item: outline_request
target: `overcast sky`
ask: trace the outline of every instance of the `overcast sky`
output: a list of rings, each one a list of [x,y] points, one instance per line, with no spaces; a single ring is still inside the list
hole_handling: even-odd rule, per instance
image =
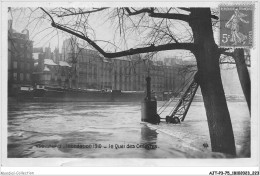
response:
[[[70,35],[61,31],[51,27],[51,22],[49,17],[45,15],[44,18],[42,15],[44,14],[42,10],[38,9],[16,9],[12,8],[12,13],[9,13],[9,19],[13,19],[13,29],[19,32],[26,28],[30,31],[30,38],[34,43],[34,47],[47,47],[50,45],[53,51],[55,47],[59,47],[61,53],[62,43],[64,39],[67,39]],[[109,15],[113,9],[111,9],[100,13],[97,15],[92,15],[88,22],[95,32],[93,34],[92,30],[88,30],[90,35],[87,35],[93,39],[109,41],[116,44],[120,48],[116,51],[134,48],[141,46],[143,40],[146,33],[135,32],[131,32],[126,34],[126,41],[122,40],[122,36],[117,28],[118,21],[114,20],[108,19]],[[174,28],[172,30],[176,36],[184,38],[187,34],[187,29],[189,26],[183,22],[176,20],[172,20],[174,24]],[[179,50],[180,51],[163,51],[158,53],[156,57],[171,57],[174,55],[181,56],[186,55],[190,55],[188,51],[184,52]],[[72,24],[73,22],[77,21],[76,16],[71,17],[62,18],[62,22],[60,18],[53,18],[57,22],[68,23]],[[104,42],[98,42],[99,45],[106,50],[114,51],[115,49],[113,45],[108,44]],[[72,21],[72,23],[69,22]]]

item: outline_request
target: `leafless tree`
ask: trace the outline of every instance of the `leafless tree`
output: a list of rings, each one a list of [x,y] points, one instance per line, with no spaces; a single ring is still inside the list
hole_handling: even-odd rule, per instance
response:
[[[236,153],[233,131],[222,84],[220,75],[219,60],[220,56],[225,50],[218,48],[214,40],[213,34],[212,25],[218,18],[210,8],[188,8],[184,7],[176,8],[132,8],[128,7],[120,8],[110,8],[104,7],[91,9],[79,8],[58,8],[48,9],[40,8],[43,13],[43,18],[50,21],[51,26],[54,28],[75,36],[89,43],[90,46],[95,49],[107,58],[112,58],[137,54],[155,52],[170,50],[184,50],[189,51],[193,54],[197,61],[198,77],[197,81],[201,88],[205,106],[210,134],[211,140],[212,151],[217,152],[221,152],[235,155]],[[89,19],[93,16],[99,16],[103,14],[107,16],[108,20],[112,20],[116,27],[115,34],[117,33],[121,39],[121,46],[124,46],[120,51],[118,47],[111,50],[114,46],[107,47],[101,46],[99,42],[95,40],[95,32],[91,26]],[[144,41],[129,49],[126,41],[129,34],[135,34],[138,36],[143,36]]]
[[[251,82],[248,70],[247,66],[248,67],[250,67],[250,50],[246,49],[238,48],[234,49],[230,49],[232,50],[228,52],[227,51],[223,52],[224,56],[221,58],[220,63],[225,64],[235,64],[235,65],[237,69],[238,75],[243,92],[248,106],[250,113],[251,111]]]

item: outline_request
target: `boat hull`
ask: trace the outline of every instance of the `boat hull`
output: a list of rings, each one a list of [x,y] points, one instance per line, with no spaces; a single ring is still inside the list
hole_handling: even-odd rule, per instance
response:
[[[18,96],[17,97],[19,101],[26,101],[47,102],[141,102],[145,97],[145,93],[143,92],[118,92],[120,91],[113,92],[91,91],[84,91],[66,90],[62,91],[52,90],[35,90],[31,92],[19,92]]]

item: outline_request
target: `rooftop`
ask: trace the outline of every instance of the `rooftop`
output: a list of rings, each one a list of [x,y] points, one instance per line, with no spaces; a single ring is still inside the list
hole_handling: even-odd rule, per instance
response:
[[[51,70],[46,66],[45,66],[43,71],[48,72]]]
[[[67,67],[71,67],[67,62],[63,61],[59,61],[59,65],[62,66]]]
[[[54,63],[54,61],[50,59],[44,59],[44,64],[47,65],[53,65],[54,66],[58,64]]]

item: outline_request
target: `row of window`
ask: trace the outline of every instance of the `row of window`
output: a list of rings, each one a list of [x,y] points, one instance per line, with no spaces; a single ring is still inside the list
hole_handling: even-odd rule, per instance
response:
[[[28,49],[32,49],[32,48],[29,44],[31,43],[19,43],[21,44],[17,43],[13,43],[13,44],[16,50],[17,49],[19,48],[17,47]]]
[[[27,58],[25,59],[31,59],[32,58],[32,54],[29,52],[25,53],[27,52],[20,52],[16,51],[13,56],[14,56],[14,59],[18,60]]]
[[[145,71],[144,70],[138,69],[132,69],[128,67],[115,67],[117,68],[113,70],[115,71],[113,72],[118,73],[121,75],[123,74],[127,75],[131,75],[132,73],[141,74]],[[93,72],[97,72],[97,67],[91,66],[93,67],[79,67],[78,71],[79,70],[81,72],[89,73]],[[168,75],[164,72],[160,70],[161,71],[157,70],[151,70],[150,73],[152,76],[165,76]],[[107,70],[107,71],[106,70],[106,69],[102,68],[100,68],[101,70],[101,74],[104,73],[102,74],[111,74],[111,69],[106,68],[108,69]],[[108,72],[106,73],[105,73],[103,72]]]
[[[21,62],[20,65],[19,62],[15,61],[13,63],[13,69],[17,69],[18,67],[18,65],[19,63],[19,68],[22,70],[26,69],[24,70],[30,70],[31,66],[30,65],[32,64],[28,63]]]
[[[19,80],[22,81],[27,80],[25,81],[30,81],[31,77],[29,73],[23,74],[25,73],[21,73],[19,74],[15,72],[13,74],[13,80],[17,81],[18,80],[18,76],[19,76]]]

